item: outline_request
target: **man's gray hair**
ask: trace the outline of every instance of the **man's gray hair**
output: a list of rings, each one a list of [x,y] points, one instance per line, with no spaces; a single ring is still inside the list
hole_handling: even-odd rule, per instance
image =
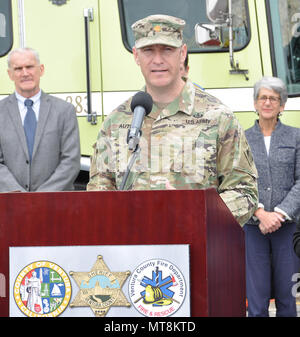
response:
[[[10,68],[11,64],[11,59],[12,55],[16,53],[20,53],[20,54],[28,52],[32,52],[35,57],[36,60],[39,65],[40,63],[40,58],[38,53],[35,49],[27,47],[21,47],[23,48],[19,48],[13,49],[13,50],[9,52],[7,60],[8,68]]]
[[[262,79],[255,83],[254,88],[254,100],[257,101],[260,90],[261,89],[263,88],[275,91],[277,93],[280,95],[280,105],[283,106],[286,102],[288,98],[288,94],[287,89],[285,84],[280,78],[268,76],[266,76],[262,78]]]

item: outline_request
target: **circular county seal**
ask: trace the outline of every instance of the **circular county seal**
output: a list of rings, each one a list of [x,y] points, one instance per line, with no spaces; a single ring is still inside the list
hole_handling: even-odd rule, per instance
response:
[[[27,316],[32,317],[42,316],[49,317],[55,317],[61,314],[66,309],[71,298],[71,282],[66,272],[59,266],[53,262],[45,261],[38,261],[31,263],[21,270],[16,279],[14,285],[14,299],[19,309]]]
[[[129,294],[132,302],[137,311],[143,315],[149,317],[165,317],[173,315],[180,307],[184,300],[186,292],[186,287],[184,277],[178,268],[172,263],[166,260],[158,259],[146,260],[138,266],[133,272],[129,282]]]

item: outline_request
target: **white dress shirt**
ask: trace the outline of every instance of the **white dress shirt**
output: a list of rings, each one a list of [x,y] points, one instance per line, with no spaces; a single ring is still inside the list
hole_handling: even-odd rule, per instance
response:
[[[24,104],[25,100],[27,99],[16,92],[15,93],[17,100],[21,118],[23,126],[24,124],[24,120],[27,112],[27,108]],[[29,98],[30,99],[33,101],[33,105],[32,107],[34,111],[36,116],[36,120],[38,121],[40,105],[41,89],[37,94]]]

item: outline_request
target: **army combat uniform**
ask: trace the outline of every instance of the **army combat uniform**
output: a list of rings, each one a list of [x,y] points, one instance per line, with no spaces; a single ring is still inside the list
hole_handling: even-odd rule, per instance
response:
[[[251,152],[242,129],[233,113],[216,98],[196,87],[191,81],[187,80],[181,94],[174,101],[167,105],[154,104],[151,113],[145,117],[140,144],[141,151],[130,173],[125,189],[130,190],[189,189],[202,189],[214,187],[239,223],[243,225],[252,215],[257,206],[257,173]],[[92,159],[90,174],[90,180],[87,187],[88,191],[97,190],[118,190],[119,188],[131,154],[127,144],[127,132],[130,127],[133,114],[130,108],[131,98],[111,113],[105,120],[94,148],[94,155]]]

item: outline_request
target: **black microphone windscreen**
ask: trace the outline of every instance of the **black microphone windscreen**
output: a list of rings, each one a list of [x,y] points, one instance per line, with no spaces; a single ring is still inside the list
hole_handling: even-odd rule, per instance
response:
[[[142,106],[145,110],[146,115],[147,115],[151,112],[153,104],[153,101],[151,95],[145,92],[141,91],[139,91],[133,96],[131,104],[131,110],[134,111],[134,109],[138,106]]]

